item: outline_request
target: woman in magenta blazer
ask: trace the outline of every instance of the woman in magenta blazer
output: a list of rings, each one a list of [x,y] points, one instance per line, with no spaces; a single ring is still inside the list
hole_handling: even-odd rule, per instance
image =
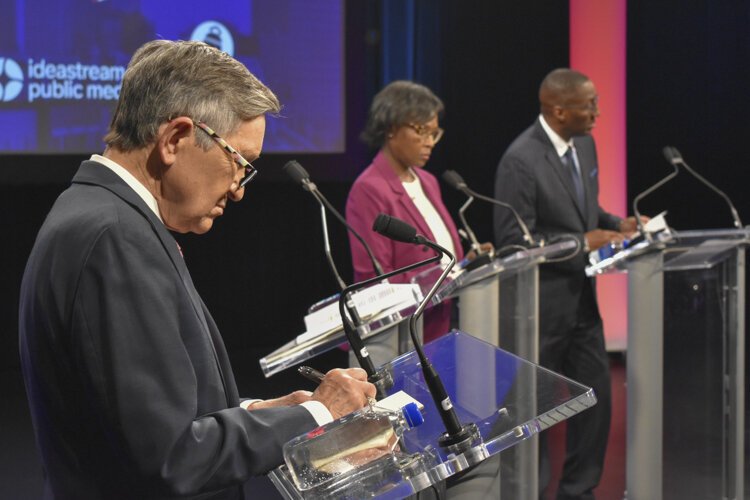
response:
[[[432,150],[443,134],[437,119],[443,110],[443,102],[427,88],[419,84],[407,81],[395,81],[386,86],[375,96],[370,109],[368,121],[362,137],[370,146],[380,149],[373,161],[354,182],[348,197],[346,208],[346,219],[371,247],[374,255],[386,272],[426,259],[435,253],[426,247],[396,242],[372,231],[373,221],[380,212],[394,216],[414,226],[419,233],[445,247],[461,261],[463,252],[455,225],[443,202],[435,176],[423,169],[430,157]],[[428,342],[448,332],[450,325],[450,303],[445,302],[427,310],[424,316],[424,341]],[[366,251],[359,241],[350,236],[355,282],[375,275]],[[392,277],[390,281],[394,283],[406,283],[416,274],[424,270],[423,268]]]

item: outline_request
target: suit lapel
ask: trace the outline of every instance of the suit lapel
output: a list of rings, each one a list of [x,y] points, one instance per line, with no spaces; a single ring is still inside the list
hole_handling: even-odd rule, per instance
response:
[[[539,122],[535,122],[535,133],[537,137],[545,146],[546,151],[544,155],[548,166],[554,173],[564,188],[570,201],[584,224],[585,224],[584,207],[579,206],[572,178],[566,167],[558,155],[554,146]],[[588,199],[589,195],[582,166],[581,174],[584,187],[584,191],[585,199]]]
[[[201,303],[176,241],[156,215],[145,203],[141,197],[136,193],[118,176],[108,168],[96,162],[84,162],[73,180],[74,183],[80,183],[98,185],[112,192],[139,212],[150,224],[180,276],[191,299],[194,308],[204,327],[208,331],[206,320],[202,312]]]
[[[126,202],[138,212],[149,222],[179,275],[192,304],[196,315],[204,331],[215,358],[218,371],[224,385],[225,395],[229,398],[226,381],[207,320],[203,310],[203,303],[195,288],[177,242],[154,212],[146,204],[140,196],[136,193],[116,174],[105,166],[93,161],[84,161],[71,182],[76,183],[95,185],[105,188]]]
[[[596,201],[596,194],[592,186],[592,181],[597,173],[595,170],[597,167],[595,159],[591,157],[589,148],[583,146],[578,140],[574,139],[578,156],[586,202],[585,215],[595,211],[598,204]]]

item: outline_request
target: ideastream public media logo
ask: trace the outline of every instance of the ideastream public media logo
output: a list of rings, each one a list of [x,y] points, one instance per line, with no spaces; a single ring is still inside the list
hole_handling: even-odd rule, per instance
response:
[[[21,68],[16,61],[4,57],[0,57],[0,101],[7,102],[16,98],[21,92],[23,88],[23,84],[24,76]]]
[[[24,101],[28,103],[70,101],[110,101],[118,99],[123,76],[126,70],[126,66],[90,64],[79,61],[62,63],[48,60],[44,56],[38,59],[28,58],[24,67],[13,59],[0,55],[0,103],[16,100]],[[200,23],[192,32],[192,39],[202,41],[233,56],[235,48],[234,40],[231,32],[224,24],[212,20]]]
[[[107,101],[118,100],[122,77],[125,71],[125,66],[86,64],[81,62],[67,63],[56,63],[48,61],[44,58],[37,60],[29,57],[25,69],[13,59],[0,56],[0,102],[8,102],[17,98],[25,88],[25,101],[29,103],[40,101],[63,101],[68,100]]]

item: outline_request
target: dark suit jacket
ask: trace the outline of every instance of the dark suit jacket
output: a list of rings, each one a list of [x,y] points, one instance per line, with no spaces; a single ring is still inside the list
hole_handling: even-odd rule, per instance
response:
[[[234,498],[240,495],[239,483],[282,463],[281,447],[286,441],[316,426],[314,419],[302,406],[248,412],[240,407],[236,385],[220,333],[195,288],[173,237],[138,195],[107,167],[91,161],[82,164],[71,185],[58,199],[40,230],[26,268],[20,296],[20,346],[23,372],[37,439],[45,470],[48,496],[56,498],[152,498],[204,494],[206,498]]]
[[[497,169],[495,181],[495,198],[511,204],[527,224],[535,239],[552,242],[564,234],[571,234],[583,243],[583,233],[597,228],[617,230],[621,219],[604,211],[598,203],[598,166],[594,139],[587,135],[574,138],[585,194],[585,208],[578,207],[574,185],[566,166],[562,163],[552,143],[537,119],[532,126],[525,130],[509,147],[503,156]],[[560,263],[542,265],[540,269],[540,297],[542,329],[567,327],[573,321],[584,286],[593,286],[592,280],[585,277],[584,270],[589,257],[582,252],[574,258]],[[501,247],[510,243],[522,243],[522,234],[510,212],[500,207],[494,207],[494,228],[496,244]]]
[[[389,165],[388,160],[383,153],[378,153],[370,166],[365,169],[355,181],[348,196],[346,207],[346,220],[371,247],[373,254],[386,272],[429,258],[435,253],[426,247],[394,241],[374,232],[372,228],[375,219],[380,212],[401,219],[415,227],[418,233],[434,241],[434,237],[427,223],[405,190],[399,177]],[[438,183],[434,175],[420,168],[414,168],[426,196],[438,212],[451,235],[457,260],[463,259],[463,251],[455,225],[442,200]],[[426,342],[446,333],[450,325],[450,304],[441,304],[425,315],[424,334]],[[376,276],[363,245],[350,234],[350,242],[354,271],[354,280],[359,281]],[[428,268],[417,269],[391,278],[391,282],[407,283],[415,275]]]

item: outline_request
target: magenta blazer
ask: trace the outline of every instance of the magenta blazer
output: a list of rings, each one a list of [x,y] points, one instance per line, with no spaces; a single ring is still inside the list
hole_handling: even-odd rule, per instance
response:
[[[391,167],[386,156],[381,151],[355,181],[348,196],[346,207],[346,220],[366,241],[385,272],[423,260],[434,254],[432,250],[422,246],[396,242],[376,233],[372,229],[373,222],[379,213],[384,213],[401,219],[415,227],[418,233],[434,241],[434,237],[422,215],[404,189],[398,176]],[[414,168],[425,193],[442,218],[452,238],[458,262],[464,257],[456,227],[442,200],[437,180],[434,175],[420,168]],[[427,310],[424,319],[424,336],[426,343],[448,332],[450,325],[450,303],[445,303]],[[361,243],[350,234],[350,244],[352,255],[355,282],[375,276],[370,259]],[[426,267],[398,275],[389,280],[394,283],[407,283],[414,275],[426,269]]]

